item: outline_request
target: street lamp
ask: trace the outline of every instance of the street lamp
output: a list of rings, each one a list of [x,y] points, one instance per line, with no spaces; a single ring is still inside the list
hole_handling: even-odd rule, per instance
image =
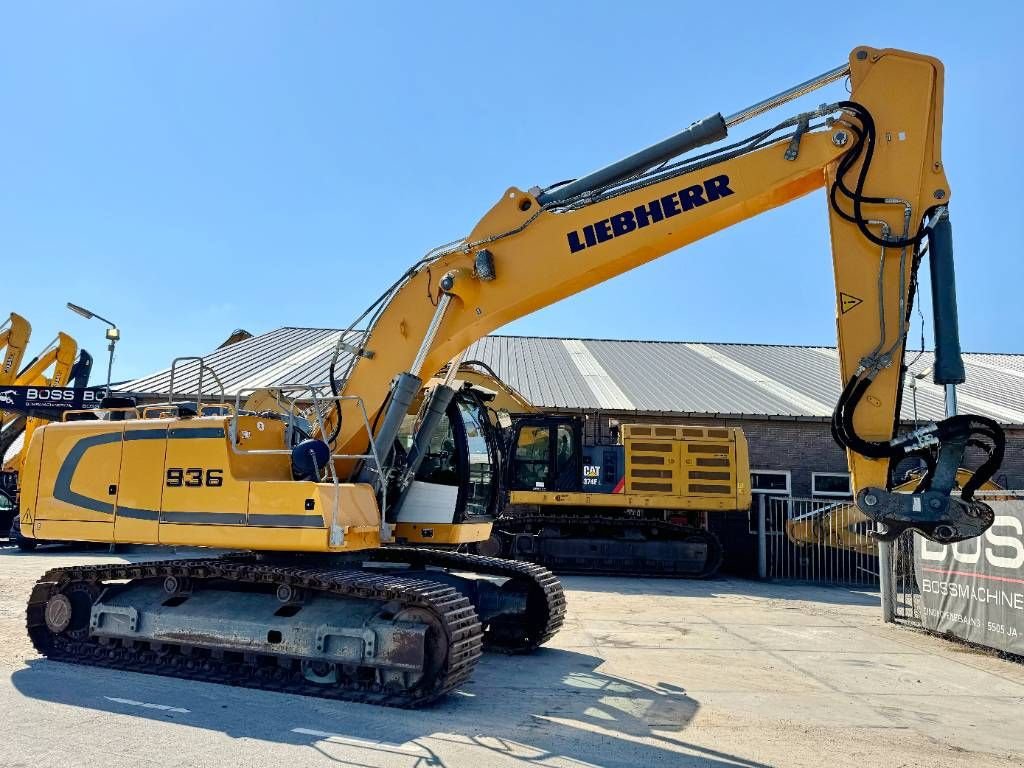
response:
[[[86,319],[97,319],[105,323],[109,326],[105,333],[106,339],[110,342],[108,347],[109,355],[107,383],[106,388],[108,396],[111,394],[111,384],[112,366],[116,342],[120,339],[120,331],[114,323],[95,313],[78,305],[68,302],[66,306],[70,310],[78,314]]]

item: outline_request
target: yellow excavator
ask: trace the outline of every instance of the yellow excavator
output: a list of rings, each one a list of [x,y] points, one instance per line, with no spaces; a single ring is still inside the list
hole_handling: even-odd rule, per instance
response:
[[[11,313],[8,320],[0,325],[0,350],[3,350],[2,366],[0,366],[0,387],[12,384],[17,377],[21,363],[27,348],[31,334],[31,326],[25,318],[15,313]]]
[[[472,545],[476,553],[536,562],[558,573],[613,574],[706,578],[716,574],[723,560],[723,546],[707,524],[710,514],[750,509],[751,501],[749,454],[744,432],[735,427],[641,423],[616,424],[611,440],[602,441],[590,436],[585,415],[545,412],[531,404],[481,360],[463,360],[457,379],[495,395],[488,405],[492,423],[501,436],[498,514],[488,540]]]
[[[561,626],[566,603],[558,580],[539,565],[466,554],[452,548],[489,538],[495,499],[495,452],[483,393],[456,384],[459,358],[472,342],[508,322],[817,189],[826,190],[835,278],[840,359],[845,386],[833,419],[833,436],[847,449],[858,505],[888,539],[910,528],[938,542],[977,537],[993,523],[993,511],[972,495],[1001,463],[1004,440],[999,424],[981,417],[958,414],[898,436],[904,342],[925,240],[929,250],[937,355],[934,375],[952,399],[964,375],[957,330],[949,206],[951,194],[941,156],[943,68],[935,58],[895,50],[861,47],[840,67],[727,117],[715,113],[657,144],[576,180],[542,188],[508,188],[465,238],[432,250],[399,277],[338,339],[324,389],[280,386],[309,415],[307,431],[293,415],[234,408],[231,414],[204,416],[198,407],[147,419],[134,407],[112,407],[37,429],[27,450],[21,499],[22,532],[43,538],[219,547],[248,552],[191,560],[73,566],[49,570],[35,585],[27,606],[27,632],[38,651],[52,659],[390,705],[415,706],[435,700],[466,681],[485,646],[510,652],[531,651]],[[730,130],[805,93],[848,76],[850,94],[736,141],[724,142]],[[913,495],[891,492],[889,466],[907,455],[928,455],[933,470]],[[987,457],[958,495],[950,495],[967,444],[984,448]],[[424,380],[447,365],[452,375],[424,391]]]
[[[0,457],[9,447],[12,440],[10,435],[11,429],[19,434],[24,430],[26,446],[39,419],[25,416],[16,412],[14,397],[18,388],[24,387],[57,388],[66,387],[73,378],[73,370],[79,358],[77,342],[67,334],[59,332],[57,337],[22,369],[10,384],[9,388],[0,391],[0,407],[7,404],[8,410],[0,412],[0,435],[6,434],[6,437],[0,436]],[[88,357],[88,367],[91,367],[91,357]]]
[[[67,334],[59,333],[55,339],[0,389],[0,405],[8,409],[0,412],[0,508],[0,536],[6,536],[11,529],[12,518],[18,515],[19,479],[27,449],[36,428],[54,419],[54,411],[26,407],[25,395],[31,394],[33,400],[48,399],[53,392],[66,392],[68,387],[86,387],[93,358],[84,350],[79,351],[77,342]],[[10,338],[19,346],[8,346],[9,351],[20,349],[14,368],[19,365],[30,335],[30,327],[24,319],[12,313]],[[12,452],[12,448],[20,438],[22,442],[21,449]],[[22,541],[17,532],[12,532],[12,537]],[[32,540],[24,540],[30,548]]]

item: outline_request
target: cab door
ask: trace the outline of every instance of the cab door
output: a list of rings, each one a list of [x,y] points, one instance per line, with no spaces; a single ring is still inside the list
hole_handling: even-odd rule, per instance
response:
[[[573,418],[543,417],[529,417],[516,422],[513,459],[510,463],[509,487],[514,490],[557,491],[580,491],[581,431],[579,422]]]

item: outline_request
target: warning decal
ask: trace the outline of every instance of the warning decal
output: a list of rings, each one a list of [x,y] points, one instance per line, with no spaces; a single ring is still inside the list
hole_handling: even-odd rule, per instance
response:
[[[841,314],[844,314],[852,309],[862,303],[862,299],[841,291],[840,296],[840,304]]]

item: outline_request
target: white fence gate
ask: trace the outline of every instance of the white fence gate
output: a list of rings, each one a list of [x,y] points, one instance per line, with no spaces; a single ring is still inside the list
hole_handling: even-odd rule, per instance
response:
[[[826,584],[878,586],[879,581],[879,559],[875,542],[866,535],[870,525],[851,502],[777,496],[759,495],[756,500],[759,523],[759,575],[764,578]]]

